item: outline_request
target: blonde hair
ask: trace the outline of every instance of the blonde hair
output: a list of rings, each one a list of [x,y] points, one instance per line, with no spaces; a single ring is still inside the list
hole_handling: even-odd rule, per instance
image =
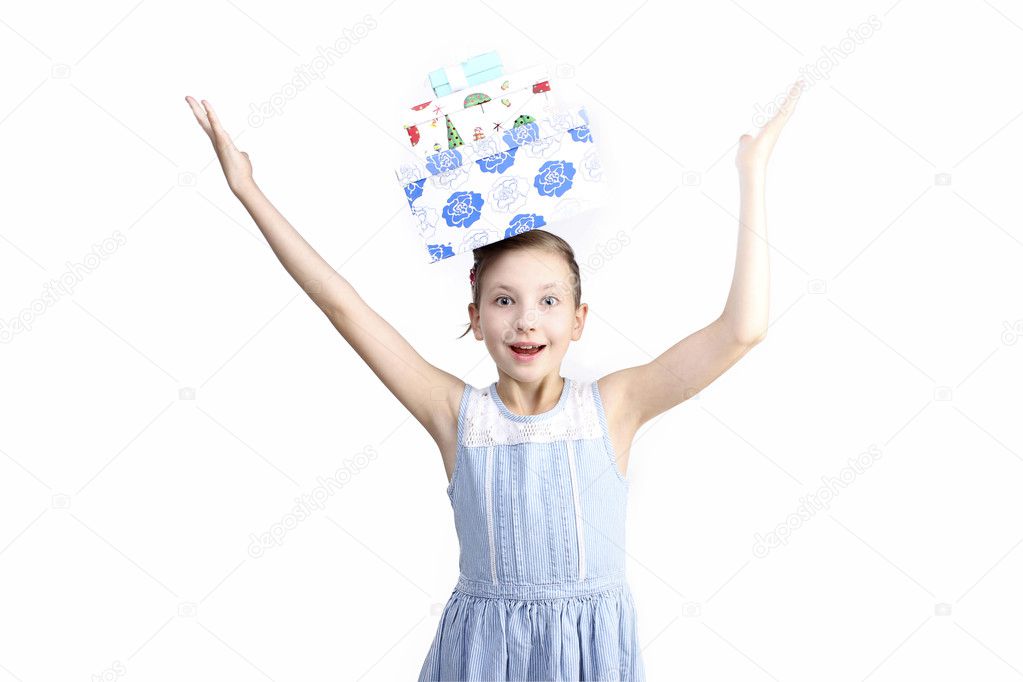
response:
[[[575,308],[581,304],[581,280],[573,249],[565,240],[554,234],[538,228],[533,228],[513,236],[484,245],[473,250],[474,258],[475,281],[471,286],[474,306],[479,310],[483,280],[490,265],[498,260],[504,253],[534,249],[561,255],[566,261],[570,268]],[[464,337],[473,328],[469,322],[465,331],[458,338]]]

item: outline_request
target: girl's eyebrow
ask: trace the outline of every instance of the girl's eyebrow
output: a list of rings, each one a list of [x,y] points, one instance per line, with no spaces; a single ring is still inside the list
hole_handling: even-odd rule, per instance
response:
[[[493,290],[501,289],[505,289],[511,292],[515,292],[514,288],[507,285],[498,283],[493,286]],[[556,287],[558,283],[556,282],[550,282],[539,287],[539,290],[544,290]]]

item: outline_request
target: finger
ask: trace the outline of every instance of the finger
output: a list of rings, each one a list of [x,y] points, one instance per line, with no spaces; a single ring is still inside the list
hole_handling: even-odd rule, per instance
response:
[[[790,88],[786,101],[785,106],[786,111],[791,114],[795,107],[801,95],[805,88],[805,81],[799,79]]]
[[[186,100],[203,130],[212,138],[213,132],[208,120],[205,110],[201,108],[197,101],[190,96],[186,96]]]
[[[791,115],[802,93],[805,83],[804,81],[800,80],[791,86],[781,108],[779,113],[783,114],[786,118]]]
[[[212,106],[206,100],[202,100],[202,103],[205,108],[215,135],[221,140],[226,143],[229,147],[234,148],[234,144],[229,135],[224,129],[220,122],[219,118],[214,111]]]
[[[801,89],[798,84],[792,86],[789,90],[780,107],[776,115],[772,118],[771,123],[779,121],[786,121],[793,111],[798,98],[801,93]]]
[[[804,81],[800,80],[791,86],[779,110],[765,126],[765,128],[770,128],[774,131],[781,128],[792,114],[805,85]]]

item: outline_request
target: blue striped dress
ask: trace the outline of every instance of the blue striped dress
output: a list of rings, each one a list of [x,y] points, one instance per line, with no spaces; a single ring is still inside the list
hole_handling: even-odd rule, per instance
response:
[[[457,423],[457,459],[448,489],[460,548],[458,580],[442,612],[436,633],[419,675],[419,681],[595,680],[644,681],[645,675],[638,638],[635,608],[625,572],[625,526],[628,483],[618,469],[597,381],[581,382],[567,378],[557,406],[537,415],[517,415],[506,408],[496,390],[496,382],[485,388],[464,386]]]

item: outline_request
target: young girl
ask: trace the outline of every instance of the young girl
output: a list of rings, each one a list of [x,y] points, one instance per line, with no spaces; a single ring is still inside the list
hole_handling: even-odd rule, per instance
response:
[[[740,229],[733,282],[721,316],[646,364],[613,372],[593,382],[561,377],[560,365],[572,341],[580,340],[589,306],[581,301],[580,270],[568,243],[538,228],[475,249],[470,279],[469,330],[485,344],[496,365],[497,381],[479,389],[426,362],[397,331],[365,303],[348,281],[331,268],[270,203],[254,182],[248,155],[236,148],[209,104],[185,97],[199,123],[211,139],[231,190],[246,208],[286,270],[325,313],[343,337],[436,441],[442,455],[460,548],[459,575],[419,675],[419,680],[645,680],[633,598],[625,574],[625,509],[629,483],[626,474],[632,440],[641,425],[699,392],[747,353],[767,333],[769,276],[764,201],[766,167],[770,153],[803,88],[801,80],[793,86],[778,113],[754,136],[742,135],[736,159],[740,180]]]

